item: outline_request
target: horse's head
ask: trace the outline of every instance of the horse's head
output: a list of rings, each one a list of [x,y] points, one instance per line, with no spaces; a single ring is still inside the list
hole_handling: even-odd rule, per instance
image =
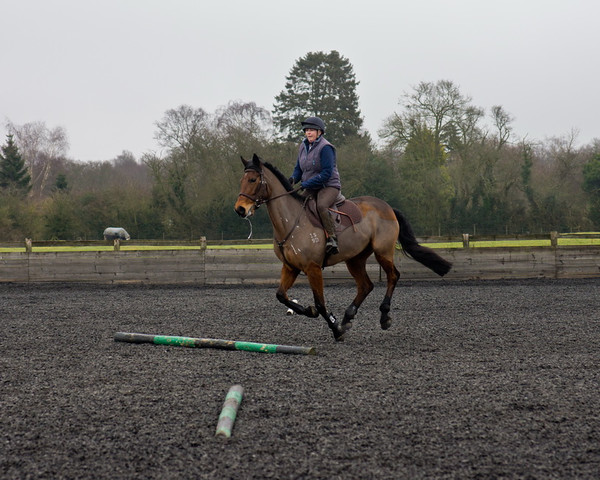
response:
[[[237,214],[243,217],[247,217],[251,216],[256,208],[272,199],[284,197],[292,198],[299,202],[303,202],[304,198],[295,190],[281,171],[274,166],[267,162],[263,162],[255,153],[251,161],[247,161],[242,156],[241,160],[245,167],[244,174],[241,180],[241,186],[239,195],[234,207]]]
[[[258,156],[254,154],[252,160],[248,161],[241,157],[242,162],[245,168],[241,183],[240,192],[234,207],[235,212],[242,217],[249,217],[253,215],[255,209],[267,201],[269,197],[269,189],[266,182],[263,171],[263,165]]]

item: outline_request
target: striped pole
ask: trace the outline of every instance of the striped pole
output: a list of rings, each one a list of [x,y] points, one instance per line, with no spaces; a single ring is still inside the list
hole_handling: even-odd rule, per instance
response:
[[[134,333],[117,332],[114,337],[115,341],[134,343],[150,343],[164,345],[203,348],[213,348],[231,350],[238,350],[268,353],[282,353],[295,354],[316,355],[316,349],[313,347],[307,347],[257,343],[228,340],[172,336],[154,335]]]
[[[242,385],[233,385],[229,390],[226,396],[218,421],[215,433],[215,436],[223,437],[227,438],[231,437],[231,433],[237,414],[238,409],[242,401],[243,389]]]

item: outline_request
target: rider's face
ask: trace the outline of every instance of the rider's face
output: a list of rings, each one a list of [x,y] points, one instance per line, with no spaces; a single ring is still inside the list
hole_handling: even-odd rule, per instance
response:
[[[308,128],[307,127],[304,131],[306,137],[310,144],[311,143],[312,143],[318,138],[319,130]]]

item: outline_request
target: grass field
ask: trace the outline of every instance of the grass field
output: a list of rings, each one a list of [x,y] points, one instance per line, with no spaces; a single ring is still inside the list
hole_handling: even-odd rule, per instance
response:
[[[530,247],[551,246],[549,238],[548,240],[516,240],[494,241],[482,241],[478,242],[470,241],[470,248],[500,247]],[[600,245],[600,239],[596,238],[562,238],[558,240],[558,246],[571,246],[594,245]],[[433,248],[463,248],[462,242],[451,242],[447,243],[439,243],[423,244]]]
[[[550,239],[538,239],[534,240],[513,240],[491,241],[470,241],[470,248],[502,247],[537,247],[550,246]],[[93,245],[89,246],[33,246],[33,252],[61,252],[114,251],[113,245]],[[196,250],[201,248],[197,245],[191,246],[172,246],[128,245],[124,242],[119,250],[124,251],[146,251],[169,250]],[[567,246],[600,245],[600,238],[593,238],[585,237],[585,235],[591,235],[591,233],[582,234],[582,238],[559,238],[558,243],[559,246]],[[273,247],[272,243],[265,243],[263,244],[235,245],[209,245],[207,249],[270,249]],[[434,243],[422,243],[432,248],[450,249],[455,248],[463,248],[462,242],[456,242]],[[26,251],[24,247],[0,247],[0,253],[21,252]]]

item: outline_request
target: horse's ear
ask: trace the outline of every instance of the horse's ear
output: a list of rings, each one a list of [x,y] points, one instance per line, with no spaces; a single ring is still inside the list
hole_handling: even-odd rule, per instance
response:
[[[242,156],[240,157],[242,162],[245,168],[246,167],[247,167],[249,163],[250,162],[246,160],[242,157],[244,156]]]
[[[252,161],[255,167],[260,168],[260,159],[254,152],[253,156]]]

